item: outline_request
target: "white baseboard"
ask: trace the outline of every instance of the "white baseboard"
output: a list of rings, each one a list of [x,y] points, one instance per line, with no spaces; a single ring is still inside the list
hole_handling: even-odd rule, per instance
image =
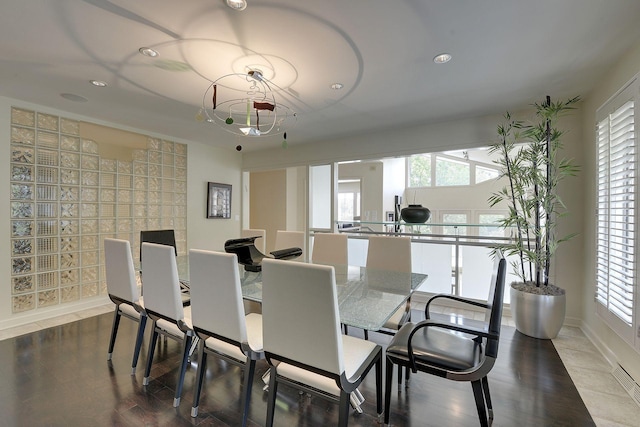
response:
[[[76,303],[68,303],[44,309],[40,309],[35,312],[27,312],[14,315],[10,318],[0,321],[0,330],[22,326],[31,323],[38,322],[66,315],[71,315],[77,312],[102,306],[111,302],[107,296],[102,296],[93,298]]]

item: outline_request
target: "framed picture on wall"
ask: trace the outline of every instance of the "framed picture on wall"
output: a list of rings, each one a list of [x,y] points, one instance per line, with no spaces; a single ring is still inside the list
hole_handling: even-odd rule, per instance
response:
[[[232,186],[228,184],[210,182],[208,183],[207,202],[207,218],[212,218],[227,219],[231,218],[231,206]]]

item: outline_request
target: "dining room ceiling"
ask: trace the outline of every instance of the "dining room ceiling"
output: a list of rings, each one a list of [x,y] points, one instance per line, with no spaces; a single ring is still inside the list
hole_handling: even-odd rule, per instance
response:
[[[289,146],[333,140],[380,131],[524,108],[550,94],[554,99],[588,94],[608,68],[640,41],[640,0],[344,0],[340,1],[248,0],[245,11],[233,10],[222,0],[24,0],[4,2],[0,8],[0,95],[144,131],[230,148],[240,144],[248,151],[281,146],[282,136],[238,137],[202,119],[200,111],[206,89],[220,76],[257,68],[271,78],[278,101],[296,111],[297,124],[286,131]],[[441,64],[433,62],[440,53],[452,54],[451,62]],[[154,58],[140,54],[139,48],[150,47],[160,54]],[[92,86],[91,80],[104,81],[107,87]],[[339,82],[343,89],[331,88]]]

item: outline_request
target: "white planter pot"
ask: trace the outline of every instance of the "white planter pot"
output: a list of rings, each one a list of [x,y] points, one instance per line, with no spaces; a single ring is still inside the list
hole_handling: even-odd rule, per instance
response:
[[[557,336],[564,322],[566,306],[566,295],[541,295],[523,292],[510,287],[511,309],[512,315],[517,330],[524,334],[535,338],[546,339],[551,339]]]

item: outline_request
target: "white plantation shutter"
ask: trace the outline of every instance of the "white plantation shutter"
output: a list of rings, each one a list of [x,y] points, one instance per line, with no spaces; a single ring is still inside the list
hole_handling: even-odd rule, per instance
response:
[[[634,294],[636,287],[637,251],[638,237],[636,231],[636,203],[638,187],[637,172],[638,155],[635,128],[635,103],[636,85],[632,83],[609,102],[604,113],[599,109],[597,120],[598,169],[597,202],[598,206],[597,229],[597,247],[596,274],[597,280],[596,301],[602,305],[598,313],[606,313],[603,317],[612,328],[633,345],[634,341]]]

